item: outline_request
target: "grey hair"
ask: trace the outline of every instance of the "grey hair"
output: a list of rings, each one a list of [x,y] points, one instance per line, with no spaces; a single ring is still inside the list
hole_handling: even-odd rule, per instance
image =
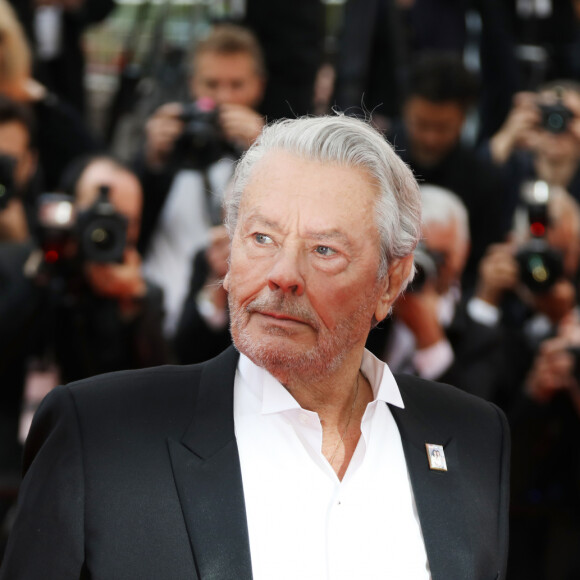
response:
[[[284,151],[308,160],[366,170],[378,186],[379,194],[376,205],[376,219],[381,241],[381,257],[378,278],[385,276],[392,260],[411,255],[420,239],[421,219],[421,197],[418,185],[411,171],[379,132],[363,121],[340,114],[334,115],[281,120],[265,127],[260,136],[248,150],[237,164],[230,191],[224,202],[226,224],[230,237],[234,235],[243,192],[251,176],[254,166],[270,151]],[[412,279],[412,272],[407,283]]]
[[[468,212],[463,202],[457,195],[450,190],[437,186],[429,184],[422,184],[420,188],[422,196],[422,222],[424,226],[431,224],[447,225],[453,222],[457,225],[458,231],[462,241],[469,242],[470,236]]]

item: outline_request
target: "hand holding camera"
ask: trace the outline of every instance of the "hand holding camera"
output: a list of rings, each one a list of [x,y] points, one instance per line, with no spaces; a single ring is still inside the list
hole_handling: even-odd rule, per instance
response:
[[[168,103],[158,108],[148,120],[145,127],[146,137],[145,152],[147,165],[152,169],[160,169],[166,165],[174,148],[175,142],[181,134],[185,124],[182,118],[183,106],[179,103]]]
[[[541,152],[549,149],[554,137],[566,134],[572,135],[580,142],[580,96],[573,91],[567,91],[562,87],[555,88],[538,93],[523,92],[516,94],[513,100],[513,106],[506,120],[500,129],[490,140],[490,152],[495,163],[504,164],[516,149],[522,149],[535,152]]]
[[[225,138],[243,150],[247,149],[255,140],[261,132],[264,126],[264,119],[258,113],[246,106],[235,104],[225,104],[220,107],[219,114],[219,121]]]
[[[528,395],[539,403],[548,403],[557,392],[569,390],[577,386],[576,380],[573,375],[575,356],[569,351],[570,343],[562,337],[556,337],[544,341],[541,345],[532,367],[528,375],[525,388]]]
[[[537,131],[541,118],[540,112],[536,104],[536,94],[528,92],[521,92],[514,95],[513,106],[500,130],[491,138],[490,143],[491,156],[495,163],[502,164],[506,162],[515,149],[533,149],[537,138]]]
[[[445,332],[438,316],[438,308],[440,297],[436,291],[432,281],[427,280],[423,285],[420,291],[407,292],[396,301],[393,307],[393,313],[395,318],[403,322],[411,331],[415,337],[417,349],[428,348],[445,338]]]
[[[505,292],[515,289],[519,281],[519,266],[514,256],[515,252],[515,248],[512,244],[507,243],[503,244],[495,244],[489,247],[488,250],[482,259],[479,266],[479,274],[476,292],[476,296],[487,303],[498,307],[500,304]]]
[[[561,320],[558,326],[558,333],[556,337],[545,340],[541,345],[526,381],[526,392],[532,399],[541,404],[548,403],[558,392],[568,392],[580,415],[580,321],[576,311],[572,311]]]
[[[124,250],[122,263],[110,263],[88,262],[84,263],[84,270],[85,276],[93,292],[100,296],[130,302],[143,297],[146,293],[146,284],[141,273],[141,257],[134,247],[128,247]]]
[[[190,103],[169,103],[160,107],[146,123],[146,157],[148,165],[153,169],[159,169],[171,162],[179,166],[203,169],[232,151],[232,145],[243,151],[250,146],[260,133],[264,125],[264,119],[251,108],[235,104],[223,104],[218,107],[214,101],[208,98],[202,98]]]

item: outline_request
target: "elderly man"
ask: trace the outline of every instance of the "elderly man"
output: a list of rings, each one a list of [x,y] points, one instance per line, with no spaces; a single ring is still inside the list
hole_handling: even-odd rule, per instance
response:
[[[502,577],[505,564],[509,437],[503,414],[490,404],[449,387],[406,376],[395,381],[388,368],[363,349],[371,326],[385,317],[413,271],[412,255],[420,230],[420,195],[412,174],[378,133],[362,122],[341,116],[285,121],[267,128],[239,163],[226,210],[232,239],[231,263],[224,284],[229,293],[232,334],[236,347],[203,364],[114,374],[57,388],[41,406],[28,441],[21,499],[1,578],[136,578],[206,579],[343,578],[481,579]],[[431,463],[436,448],[441,461]]]

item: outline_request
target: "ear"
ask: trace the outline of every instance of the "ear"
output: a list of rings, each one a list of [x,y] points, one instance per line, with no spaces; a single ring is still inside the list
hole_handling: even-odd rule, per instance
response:
[[[392,305],[399,295],[402,286],[410,274],[413,267],[413,262],[414,256],[411,254],[403,258],[393,261],[388,270],[387,274],[384,279],[384,292],[379,298],[375,314],[375,318],[379,322],[386,318],[390,311]]]

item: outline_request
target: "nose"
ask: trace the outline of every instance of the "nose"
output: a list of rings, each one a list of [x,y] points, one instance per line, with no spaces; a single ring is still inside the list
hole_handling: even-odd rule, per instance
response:
[[[304,292],[305,285],[299,262],[299,256],[292,252],[284,251],[280,251],[276,257],[276,259],[269,272],[268,279],[268,286],[271,291],[280,291],[286,293],[291,293],[297,296],[301,296]]]

